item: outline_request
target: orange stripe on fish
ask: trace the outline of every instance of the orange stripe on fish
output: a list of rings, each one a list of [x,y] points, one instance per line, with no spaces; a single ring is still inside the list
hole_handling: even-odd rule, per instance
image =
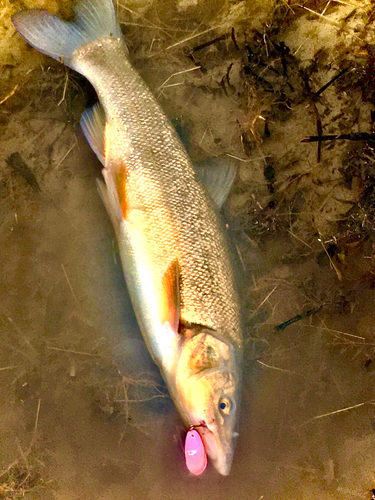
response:
[[[124,164],[122,164],[119,169],[119,170],[114,173],[114,179],[120,205],[123,219],[127,219],[127,208],[128,208],[126,192],[126,185],[127,173],[126,168]]]
[[[127,172],[127,167],[125,162],[117,150],[116,143],[112,142],[116,131],[114,125],[106,122],[105,127],[104,135],[105,169],[113,178],[123,219],[127,219],[128,204],[126,192]],[[107,186],[108,184],[107,180],[106,178]]]
[[[180,304],[179,281],[179,268],[177,258],[171,262],[162,279],[162,289],[160,299],[160,306],[159,319],[162,324],[168,322],[174,331],[178,331],[180,316]]]

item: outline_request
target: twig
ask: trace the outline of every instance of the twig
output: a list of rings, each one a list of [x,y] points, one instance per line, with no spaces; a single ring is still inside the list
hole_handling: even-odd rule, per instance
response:
[[[316,92],[314,93],[315,97],[319,96],[321,94],[331,85],[342,76],[349,70],[349,68],[345,68],[337,74],[328,82],[323,86]]]
[[[172,87],[176,87],[179,86],[184,85],[185,82],[175,82],[177,83],[167,84],[169,85],[164,85],[159,94],[159,96],[162,94],[164,89]]]
[[[32,448],[35,443],[36,437],[37,428],[39,419],[40,408],[41,404],[41,400],[39,397],[38,401],[37,410],[36,414],[34,427],[32,436],[28,450],[26,454],[27,455],[29,454]]]
[[[294,323],[319,312],[322,308],[322,306],[319,306],[319,307],[312,309],[309,310],[305,313],[297,315],[283,323],[275,327],[275,330],[278,331],[284,330],[287,327]]]
[[[226,39],[230,37],[232,35],[229,33],[227,33],[207,42],[201,44],[197,46],[192,49],[192,52],[196,52],[205,48],[215,43]]]
[[[190,36],[171,45],[166,48],[166,50],[168,50],[172,48],[174,48],[191,40],[216,29],[218,29],[222,27],[224,25],[220,25],[209,28],[203,31]]]
[[[289,230],[286,231],[295,238],[306,246],[310,249],[312,250],[312,246],[311,246],[291,231]]]
[[[372,404],[375,403],[375,400],[370,400],[365,402],[364,402],[337,410],[319,415],[315,416],[301,424],[301,426],[303,426],[316,420],[327,417],[332,415],[337,414],[361,407],[368,404]]]
[[[231,38],[236,50],[240,50],[240,48],[237,43],[235,36],[235,30],[232,26],[231,33]]]
[[[310,136],[302,140],[301,143],[309,143],[321,141],[342,140],[360,141],[363,140],[371,141],[375,141],[375,133],[369,133],[361,132],[359,133],[339,134],[335,135],[333,134],[317,136]]]
[[[262,306],[270,297],[275,291],[278,287],[279,285],[277,284],[268,294],[263,300],[257,307],[256,309],[252,311],[251,316],[254,316],[255,314]]]
[[[51,346],[47,346],[47,349],[52,350],[69,353],[73,354],[82,355],[93,357],[104,357],[98,354],[95,354],[82,351],[79,351],[61,348]]]
[[[237,160],[246,163],[250,163],[261,160],[265,161],[264,160],[270,157],[270,155],[265,156],[252,159],[244,159],[240,157],[227,153],[226,152],[226,156]]]
[[[4,371],[14,369],[19,368],[22,366],[20,365],[13,365],[15,366],[0,367],[0,371]]]
[[[310,97],[312,106],[315,114],[316,122],[316,127],[318,140],[317,159],[317,163],[320,163],[321,159],[322,144],[319,138],[323,135],[323,127],[322,122],[319,111],[317,107],[315,95],[311,89],[308,75],[305,72],[301,71],[301,75],[303,78],[304,85],[306,90]]]
[[[60,165],[66,158],[74,148],[77,144],[77,139],[75,136],[75,141],[74,143],[56,165],[55,168],[57,169]]]
[[[79,307],[80,307],[80,305],[77,297],[73,289],[66,271],[64,264],[63,263],[61,264],[63,271],[63,272],[69,287],[74,298]]]
[[[20,84],[16,84],[16,85],[9,94],[5,96],[1,101],[0,99],[0,105],[1,105],[5,102],[12,96],[14,95],[18,88],[19,88]]]
[[[236,243],[235,246],[235,247],[240,261],[243,269],[246,274],[247,271],[240,249]]]
[[[26,345],[28,346],[35,356],[37,355],[37,351],[36,350],[32,345],[30,341],[24,334],[21,329],[15,322],[11,317],[6,314],[3,313],[8,321],[13,327],[17,333],[19,338],[21,338]],[[22,351],[16,350],[19,352],[23,355]],[[16,349],[15,347],[12,348]]]
[[[321,14],[324,15],[330,5],[332,0],[328,0],[328,1]]]
[[[125,400],[120,399],[116,399],[114,400],[115,402],[124,403],[138,403],[151,401],[151,400],[159,398],[171,398],[167,395],[169,394],[159,394],[143,399],[123,399]]]
[[[58,106],[60,106],[65,99],[67,87],[68,83],[69,73],[66,69],[66,75],[64,84],[63,93],[61,98],[57,105]]]
[[[306,327],[319,328],[324,331],[330,332],[358,339],[363,341],[363,343],[366,339],[363,337],[352,334],[338,330],[333,329],[326,327],[328,326],[321,327],[323,326],[318,327],[314,325],[305,325]],[[358,345],[374,345],[372,344],[362,344],[362,343]],[[323,324],[324,324],[323,320],[321,320]]]
[[[290,374],[297,375],[297,373],[284,369],[270,365],[267,364],[259,360],[257,360],[258,363],[267,368],[273,369],[279,371]]]
[[[196,67],[188,68],[188,69],[176,72],[169,76],[162,85],[160,85],[156,92],[160,91],[163,88],[165,88],[166,84],[175,76],[187,73],[201,68],[201,66],[194,66]],[[176,85],[175,83],[174,85]]]
[[[337,28],[341,28],[340,24],[327,18],[327,17],[320,13],[313,10],[305,6],[301,5],[298,6],[316,15],[328,23],[336,27]]]
[[[342,282],[342,274],[335,264],[334,263],[326,248],[324,242],[323,244],[323,239],[321,234],[320,233],[318,240],[321,244],[329,260],[332,267],[335,271],[340,282],[341,280]]]
[[[167,26],[162,27],[155,24],[143,18],[145,22],[145,24],[136,23],[130,22],[121,22],[120,24],[133,26],[145,28],[149,28],[156,29],[162,32],[169,37],[173,36],[167,31],[175,31],[174,29]],[[136,17],[136,12],[128,7],[117,1],[117,5],[132,14],[133,17]]]

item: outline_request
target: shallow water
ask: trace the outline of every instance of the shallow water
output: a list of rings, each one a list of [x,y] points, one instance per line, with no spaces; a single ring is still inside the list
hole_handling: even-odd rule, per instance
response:
[[[1,240],[0,267],[0,498],[75,500],[158,499],[322,499],[369,500],[374,483],[373,450],[375,445],[374,350],[374,303],[372,238],[346,242],[344,256],[337,252],[329,261],[324,250],[329,244],[314,237],[301,243],[293,236],[297,231],[289,211],[287,224],[282,217],[264,220],[251,215],[253,207],[239,202],[240,197],[261,199],[261,188],[267,192],[267,182],[258,166],[241,170],[229,208],[229,225],[236,237],[245,315],[245,362],[240,434],[231,475],[221,478],[211,467],[199,478],[189,476],[184,464],[182,438],[184,429],[142,341],[132,310],[122,275],[111,225],[96,189],[95,179],[100,175],[100,166],[76,125],[88,95],[80,90],[83,83],[70,75],[68,91],[63,102],[65,73],[57,64],[36,70],[32,81],[1,111],[2,143],[1,160],[18,151],[36,177],[42,191],[36,192],[2,161],[4,169],[0,186]],[[203,138],[191,148],[197,157],[206,142],[224,151],[238,141],[232,122],[225,126],[227,114],[233,111],[236,101],[200,91],[187,100],[160,99],[173,118],[190,105],[192,118],[198,121],[192,139]],[[328,190],[330,209],[320,210],[320,228],[338,212],[343,200],[337,194],[337,202]],[[278,130],[271,133],[281,152],[294,137],[293,123],[285,119],[286,141]],[[304,161],[313,165],[309,174],[320,188],[315,149],[303,150]],[[312,308],[316,312],[276,332],[274,327]],[[285,182],[285,170],[276,168],[277,182]],[[316,206],[326,203],[326,193],[318,192]],[[324,157],[335,157],[337,150],[327,149]],[[211,119],[213,128],[206,134],[205,127]],[[296,130],[303,134],[302,119]],[[253,306],[247,305],[251,290]],[[264,151],[273,146],[263,142]],[[155,71],[148,65],[144,73]]]
[[[17,486],[17,474],[32,474],[25,483],[26,498],[86,499],[147,498],[205,499],[210,498],[285,498],[289,499],[314,498],[367,498],[372,485],[375,408],[370,402],[373,397],[374,370],[365,364],[373,349],[373,289],[359,296],[352,313],[325,318],[307,318],[277,333],[266,326],[259,360],[247,359],[239,441],[231,475],[221,478],[211,468],[200,478],[190,477],[185,469],[181,440],[182,426],[166,395],[144,385],[161,382],[142,344],[126,291],[114,245],[113,233],[95,186],[100,167],[79,132],[77,144],[59,168],[53,169],[43,182],[41,193],[32,193],[22,179],[13,177],[13,194],[22,189],[12,203],[2,205],[3,222],[1,230],[1,389],[1,460],[4,470],[15,460],[17,464],[1,478]],[[296,310],[288,301],[294,296],[287,290],[275,291],[280,318],[290,318]],[[147,399],[160,396],[143,403],[129,403],[128,414],[122,402],[125,386],[129,399]],[[313,420],[316,416],[360,404],[354,409]],[[134,377],[138,382],[126,382],[121,376]],[[67,152],[72,137],[63,140]],[[347,333],[363,337],[367,340],[349,337]],[[249,345],[255,345],[247,333]],[[257,275],[267,276],[262,269]]]

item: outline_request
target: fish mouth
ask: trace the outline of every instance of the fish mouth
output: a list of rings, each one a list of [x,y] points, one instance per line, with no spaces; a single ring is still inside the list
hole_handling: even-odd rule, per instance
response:
[[[220,436],[212,431],[206,425],[203,425],[195,427],[200,434],[205,447],[205,450],[213,466],[221,475],[225,476],[229,475],[231,469],[234,452],[234,447],[232,442],[232,438],[223,440]]]
[[[231,454],[230,458],[224,457],[224,459],[219,459],[215,461],[212,461],[212,463],[215,468],[220,474],[224,476],[228,476],[230,472],[232,464],[233,456],[233,454]]]

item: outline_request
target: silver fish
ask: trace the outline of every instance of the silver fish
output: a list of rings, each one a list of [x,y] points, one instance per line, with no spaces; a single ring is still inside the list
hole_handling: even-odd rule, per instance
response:
[[[95,88],[100,103],[83,114],[81,124],[87,138],[103,165],[104,182],[99,182],[102,197],[115,229],[125,277],[136,316],[149,351],[159,367],[180,415],[187,426],[196,428],[201,435],[208,455],[218,472],[226,476],[231,469],[239,409],[242,354],[242,341],[239,302],[227,246],[214,203],[210,199],[174,129],[148,88],[131,64],[111,0],[82,0],[75,8],[75,22],[66,22],[42,9],[22,11],[13,16],[13,22],[18,32],[35,48],[60,61],[85,76]],[[223,188],[210,185],[214,198],[221,198],[229,182],[224,182]]]

